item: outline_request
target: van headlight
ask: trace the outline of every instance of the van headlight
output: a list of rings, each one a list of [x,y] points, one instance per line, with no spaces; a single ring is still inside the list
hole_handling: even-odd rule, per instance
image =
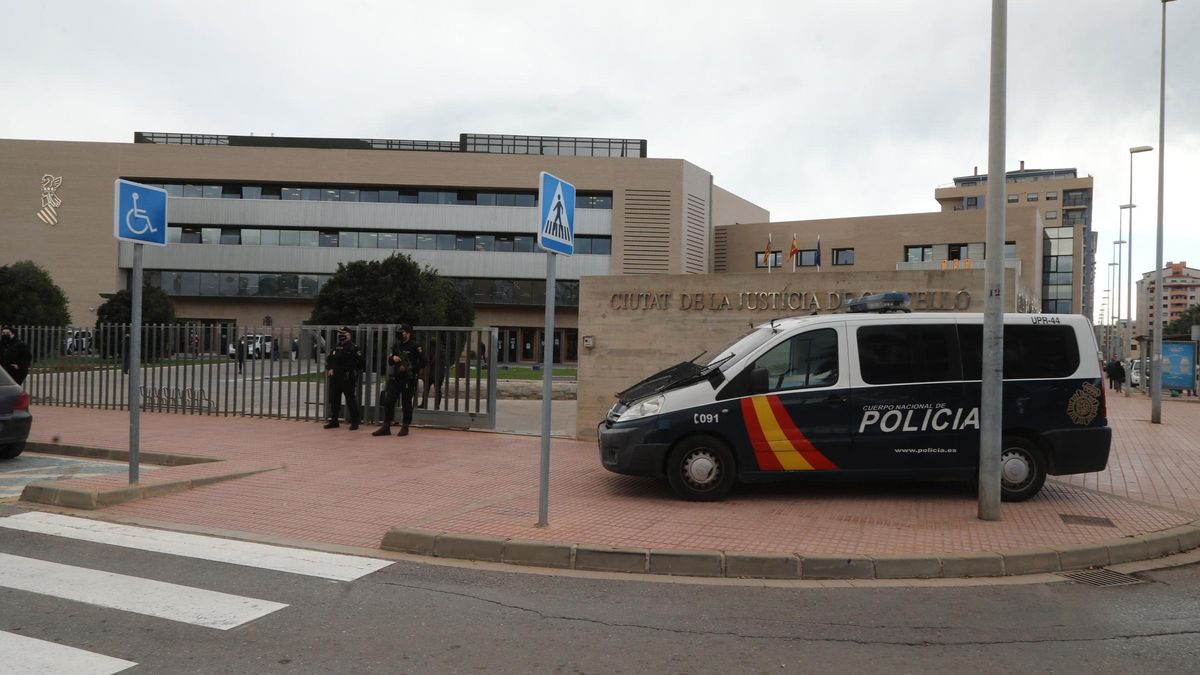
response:
[[[664,402],[664,396],[659,395],[651,398],[645,399],[634,404],[620,414],[617,420],[619,422],[628,421],[658,414],[661,410]]]

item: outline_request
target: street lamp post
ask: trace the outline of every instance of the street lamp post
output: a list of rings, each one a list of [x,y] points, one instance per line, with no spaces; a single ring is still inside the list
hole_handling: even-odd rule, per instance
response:
[[[1164,294],[1162,277],[1163,257],[1163,212],[1165,138],[1165,77],[1166,11],[1167,3],[1173,0],[1161,0],[1160,91],[1160,110],[1158,172],[1158,194],[1156,240],[1156,261],[1153,309],[1154,315],[1153,337],[1151,356],[1151,423],[1161,424],[1161,384],[1163,316],[1162,303]]]
[[[1119,238],[1121,228],[1119,223],[1118,239],[1113,242],[1116,249],[1116,273],[1114,281],[1115,297],[1113,316],[1116,334],[1117,346],[1115,356],[1119,361],[1123,361],[1125,351],[1124,328],[1121,322],[1121,294],[1122,246],[1126,241]]]

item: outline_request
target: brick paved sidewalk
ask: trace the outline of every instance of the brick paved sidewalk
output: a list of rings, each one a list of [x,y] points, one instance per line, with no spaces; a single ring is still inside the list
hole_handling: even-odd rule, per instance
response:
[[[128,519],[154,520],[340,545],[376,547],[389,527],[410,526],[459,533],[616,546],[786,552],[869,554],[953,553],[1089,543],[1161,530],[1193,521],[1200,512],[1200,405],[1164,399],[1162,425],[1149,425],[1149,399],[1109,397],[1109,413],[1116,443],[1106,472],[1050,480],[1040,495],[1027,503],[1003,505],[1001,522],[978,521],[976,497],[965,486],[953,484],[816,483],[800,482],[742,488],[720,503],[689,503],[675,499],[664,482],[614,475],[601,468],[594,443],[555,438],[552,445],[550,528],[536,528],[539,437],[416,428],[409,438],[373,438],[371,428],[324,430],[316,423],[158,414],[142,415],[142,451],[163,451],[235,460],[237,465],[286,466],[282,469],[104,509]],[[127,447],[128,413],[66,408],[38,407],[32,440],[112,448]]]

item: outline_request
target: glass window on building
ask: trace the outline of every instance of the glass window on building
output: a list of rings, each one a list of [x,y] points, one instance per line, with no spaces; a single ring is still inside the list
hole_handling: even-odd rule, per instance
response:
[[[359,201],[364,202],[376,203],[380,201],[379,196],[379,190],[361,190],[359,193]]]
[[[159,286],[167,295],[174,296],[179,294],[181,287],[181,281],[179,278],[179,273],[174,271],[161,271],[159,275]]]
[[[801,250],[798,255],[798,266],[805,267],[812,267],[816,266],[816,249],[809,249],[807,250]]]
[[[437,250],[437,242],[436,235],[432,233],[416,233],[416,249],[421,250]]]
[[[592,253],[599,255],[611,255],[611,237],[595,237],[592,242]]]
[[[535,304],[534,295],[534,287],[537,283],[533,280],[522,280],[518,279],[513,281],[512,292],[513,304],[530,305]]]
[[[223,297],[232,297],[239,295],[239,274],[231,272],[224,272],[219,274],[219,295]]]
[[[447,233],[440,233],[435,235],[437,243],[437,250],[456,250],[457,238],[455,234]]]
[[[1047,201],[1056,201],[1058,198],[1058,191],[1048,191],[1045,197]]]
[[[296,187],[281,187],[281,196],[282,200],[301,200],[301,189]]]
[[[351,231],[343,231],[339,233],[339,246],[345,248],[358,248],[358,233]]]
[[[358,239],[358,247],[370,249],[379,248],[379,234],[375,232],[360,232]]]
[[[476,205],[476,192],[469,190],[458,190],[457,192],[453,193],[454,197],[453,203],[457,205]]]
[[[203,185],[184,184],[182,197],[193,198],[203,198]]]
[[[241,230],[237,228],[222,228],[220,236],[220,244],[225,245],[241,245]]]
[[[341,201],[341,190],[334,188],[329,188],[320,190],[320,201]]]
[[[522,207],[532,207],[536,206],[536,195],[531,193],[519,193],[515,195],[515,206]]]
[[[475,235],[455,235],[455,250],[462,251],[475,251]]]
[[[1014,203],[1019,203],[1019,195],[1015,194],[1008,194],[1007,197],[1007,202],[1011,204]]]
[[[216,228],[207,227],[201,228],[202,236],[202,244],[219,244],[221,236],[221,228]]]
[[[574,254],[592,254],[592,239],[589,237],[578,236],[574,238]]]
[[[168,227],[168,234],[167,239],[168,243],[180,243],[182,231],[182,229],[178,227]]]
[[[202,188],[202,198],[221,198],[222,194],[222,187],[219,185],[204,185]]]
[[[1058,212],[1053,210],[1045,212],[1045,218],[1048,220],[1058,220]]]
[[[259,281],[260,275],[256,273],[240,273],[238,282],[239,286],[238,295],[251,297],[258,295],[259,289]]]
[[[419,202],[418,192],[414,189],[402,189],[398,191],[398,199],[399,203],[414,204]]]
[[[183,197],[183,185],[179,184],[164,184],[164,188],[167,192],[169,197]]]
[[[177,277],[180,283],[178,295],[195,297],[200,295],[200,272],[178,272]]]
[[[310,187],[308,188],[301,188],[300,192],[301,200],[310,201],[321,201],[322,191],[320,188]]]
[[[1027,194],[1026,199],[1027,202],[1034,202],[1038,201],[1039,197],[1039,193],[1032,192]]]
[[[909,246],[905,246],[905,261],[910,263],[932,261],[933,257],[933,249],[932,245],[913,245]]]
[[[263,188],[260,186],[241,186],[241,199],[258,199],[262,198]]]
[[[304,247],[318,247],[319,243],[319,232],[315,230],[299,230],[299,240],[298,245]]]
[[[390,189],[382,189],[378,192],[379,197],[378,201],[382,203],[397,203],[399,200],[399,191]]]
[[[261,231],[261,245],[274,246],[279,245],[280,241],[280,230],[265,229]]]
[[[202,237],[201,228],[191,227],[182,227],[180,233],[180,243],[187,244],[198,244],[202,242]]]
[[[377,246],[381,249],[396,249],[398,241],[397,233],[391,232],[387,233],[378,233],[377,240]]]
[[[225,185],[221,187],[221,198],[226,199],[242,199],[241,187],[237,185]]]
[[[418,192],[418,198],[417,203],[422,204],[439,204],[440,192],[433,190],[422,190]]]
[[[1007,259],[1015,259],[1018,257],[1017,252],[1017,247],[1015,242],[1010,241],[1005,243],[1004,250],[1004,257]]]
[[[536,237],[525,235],[515,235],[513,238],[515,252],[533,252],[536,244]]]
[[[279,233],[279,246],[299,246],[299,230],[281,230]]]
[[[496,206],[496,194],[493,192],[478,192],[476,195],[476,204],[482,206]]]
[[[411,250],[418,248],[417,241],[417,237],[416,233],[406,232],[396,232],[397,239],[396,248],[400,249]]]
[[[320,230],[318,236],[318,247],[339,247],[339,236],[336,231]]]
[[[770,264],[772,268],[780,268],[782,256],[782,251],[772,251],[770,257]],[[767,265],[767,261],[763,252],[754,252],[755,260],[755,267],[761,269],[766,269]]]
[[[832,250],[832,265],[854,265],[854,248],[836,248]]]
[[[514,249],[513,237],[510,235],[497,235],[495,238],[495,250],[502,252],[512,252]]]
[[[516,196],[512,193],[497,193],[495,196],[495,206],[516,206]]]
[[[493,235],[475,235],[475,250],[480,251],[491,251],[495,250],[495,241],[496,237]]]
[[[261,197],[259,198],[269,200],[280,200],[282,197],[282,190],[280,186],[276,185],[267,185],[262,187]]]
[[[298,275],[298,296],[305,298],[314,298],[318,295],[320,287],[320,283],[317,275]]]
[[[953,244],[948,244],[947,255],[948,260],[966,260],[969,256],[969,244],[965,243],[957,243]]]
[[[340,190],[340,201],[347,202],[356,202],[360,201],[360,192],[358,189],[346,188]]]

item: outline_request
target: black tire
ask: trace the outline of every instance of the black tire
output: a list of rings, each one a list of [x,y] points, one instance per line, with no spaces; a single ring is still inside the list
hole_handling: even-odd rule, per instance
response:
[[[23,441],[4,445],[0,445],[0,460],[14,459],[22,453],[26,446],[26,442]]]
[[[1016,502],[1028,500],[1039,492],[1045,482],[1048,465],[1043,451],[1033,442],[1026,438],[1018,436],[1005,436],[1002,441],[1000,474],[1001,480],[1001,501]]]
[[[670,486],[679,497],[691,501],[714,501],[722,499],[730,492],[736,481],[736,464],[733,454],[724,443],[710,436],[692,436],[678,443],[667,458],[666,472]]]

